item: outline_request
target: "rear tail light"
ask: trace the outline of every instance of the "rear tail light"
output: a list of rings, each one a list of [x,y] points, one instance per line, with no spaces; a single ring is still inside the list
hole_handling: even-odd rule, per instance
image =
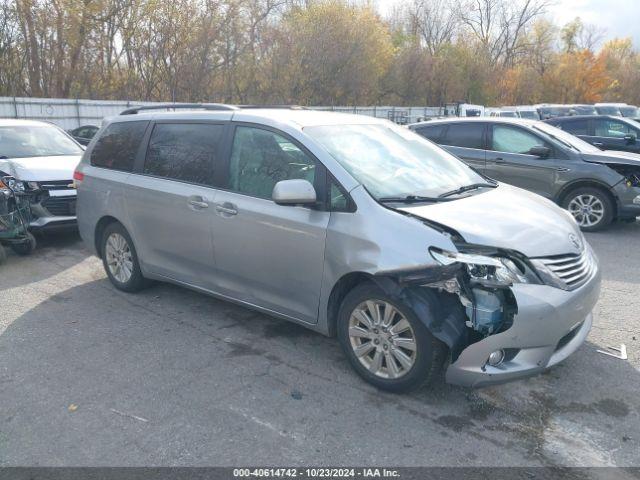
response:
[[[73,174],[73,182],[72,184],[73,188],[77,188],[78,184],[84,180],[84,173],[81,172],[76,170]]]

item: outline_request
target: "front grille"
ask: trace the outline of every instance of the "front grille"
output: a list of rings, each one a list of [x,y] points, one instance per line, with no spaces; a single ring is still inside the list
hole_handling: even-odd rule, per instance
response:
[[[538,259],[547,267],[559,278],[566,284],[569,290],[576,289],[588,281],[591,277],[597,265],[589,248],[584,248],[580,254],[572,254],[560,255]]]
[[[58,180],[56,181],[47,181],[39,182],[40,189],[48,191],[51,190],[72,190],[75,188],[69,185],[73,185],[73,180]]]
[[[71,196],[69,197],[49,197],[43,200],[40,204],[53,216],[76,216],[76,196]]]

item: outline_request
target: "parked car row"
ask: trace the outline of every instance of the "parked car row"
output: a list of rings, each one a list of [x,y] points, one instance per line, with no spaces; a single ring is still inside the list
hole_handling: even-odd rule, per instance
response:
[[[606,115],[629,118],[630,120],[640,121],[640,109],[635,106],[622,103],[598,103],[594,105],[584,104],[542,104],[526,106],[507,106],[499,108],[489,108],[485,109],[485,115],[490,117],[513,118],[523,118],[535,120],[545,120],[554,118],[578,115]]]

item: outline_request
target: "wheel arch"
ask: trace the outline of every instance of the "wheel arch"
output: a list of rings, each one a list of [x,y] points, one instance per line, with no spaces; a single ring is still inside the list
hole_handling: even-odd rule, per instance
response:
[[[600,181],[592,179],[580,179],[565,185],[556,197],[556,204],[561,205],[570,193],[576,189],[585,187],[596,188],[603,191],[611,200],[615,208],[614,217],[616,217],[619,209],[619,200],[610,186]]]
[[[343,300],[348,293],[350,291],[358,285],[369,282],[374,283],[372,274],[360,271],[346,273],[335,283],[331,291],[327,304],[327,330],[330,337],[335,337],[337,332],[337,325],[338,313]]]
[[[94,246],[97,254],[99,258],[102,258],[102,240],[103,234],[108,225],[114,223],[118,223],[123,224],[118,219],[109,215],[104,216],[97,222],[94,233]]]

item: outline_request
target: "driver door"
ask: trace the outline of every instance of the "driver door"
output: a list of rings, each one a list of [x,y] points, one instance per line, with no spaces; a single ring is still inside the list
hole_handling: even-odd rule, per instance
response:
[[[235,299],[310,323],[317,323],[317,318],[323,269],[326,232],[330,213],[320,208],[278,205],[271,198],[273,188],[278,181],[290,179],[306,179],[315,186],[318,198],[322,198],[326,175],[324,167],[295,141],[280,132],[256,126],[240,125],[235,128],[224,189],[218,190],[215,200],[213,222],[213,242],[216,260],[217,282],[216,290]]]
[[[485,174],[493,179],[535,192],[547,198],[553,198],[555,180],[559,167],[557,158],[553,158],[553,152],[549,158],[542,158],[527,153],[532,147],[541,146],[548,147],[552,153],[554,149],[545,140],[533,133],[518,126],[506,124],[492,124],[489,135],[489,149],[487,153]]]

